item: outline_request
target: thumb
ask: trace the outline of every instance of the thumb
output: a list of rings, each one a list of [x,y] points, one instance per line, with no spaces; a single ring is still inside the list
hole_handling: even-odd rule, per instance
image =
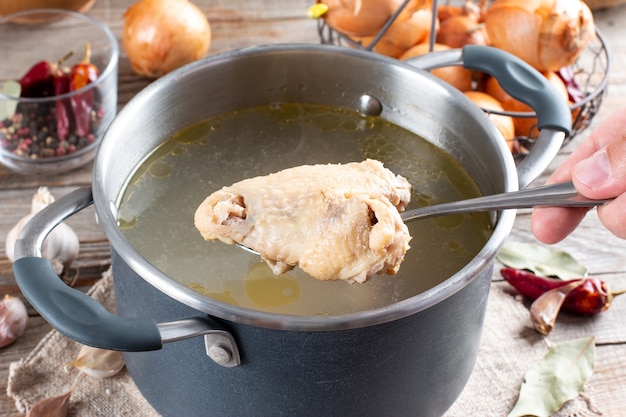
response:
[[[612,141],[589,157],[578,162],[574,168],[572,177],[577,189],[586,197],[595,199],[612,198],[626,192],[626,130],[619,137]]]

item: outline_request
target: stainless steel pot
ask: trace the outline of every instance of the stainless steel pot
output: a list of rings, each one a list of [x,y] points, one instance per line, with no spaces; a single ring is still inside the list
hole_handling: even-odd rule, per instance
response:
[[[479,47],[428,55],[408,64],[366,52],[318,45],[279,45],[246,49],[215,56],[188,66],[159,79],[131,100],[112,123],[103,141],[96,160],[92,187],[75,191],[44,210],[25,227],[17,242],[14,272],[20,288],[31,303],[60,332],[85,344],[124,351],[127,367],[141,392],[160,413],[169,416],[442,416],[464,388],[476,360],[495,254],[512,228],[514,211],[494,214],[495,228],[489,241],[474,259],[439,285],[409,299],[374,310],[336,316],[289,316],[250,310],[203,297],[167,276],[143,259],[127,241],[116,224],[116,200],[136,166],[165,139],[181,129],[215,114],[275,101],[313,103],[359,108],[362,112],[381,116],[426,138],[453,155],[470,172],[484,194],[515,190],[528,184],[553,159],[570,127],[569,110],[541,75],[514,57],[494,49]],[[100,224],[111,244],[118,315],[111,315],[89,297],[60,283],[47,261],[39,257],[42,241],[56,224],[94,202]],[[482,112],[457,91],[415,66],[423,68],[460,64],[494,74],[510,93],[531,104],[540,117],[541,137],[518,171],[502,137]]]

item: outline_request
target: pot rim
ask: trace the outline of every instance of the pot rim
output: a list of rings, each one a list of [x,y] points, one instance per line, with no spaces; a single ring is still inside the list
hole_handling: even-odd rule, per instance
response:
[[[410,298],[379,308],[341,315],[317,316],[292,315],[266,312],[238,306],[207,297],[174,280],[147,261],[129,242],[118,227],[116,218],[117,208],[116,202],[107,199],[103,177],[107,173],[106,160],[110,157],[99,150],[95,161],[93,175],[93,200],[99,222],[108,238],[113,249],[131,269],[150,284],[168,296],[192,308],[215,317],[247,325],[273,329],[303,331],[332,331],[358,328],[380,324],[404,318],[433,306],[464,288],[492,264],[496,254],[512,229],[516,210],[506,210],[499,213],[492,234],[478,254],[460,270],[439,284]],[[140,92],[122,109],[109,128],[109,132],[118,124],[130,107],[140,106],[158,92],[161,85],[177,80],[187,72],[192,72],[210,62],[232,60],[242,55],[252,54],[301,52],[329,52],[352,55],[356,57],[382,61],[384,65],[399,66],[426,76],[446,90],[457,100],[467,103],[466,109],[472,116],[489,121],[483,112],[461,93],[441,80],[414,66],[378,54],[335,46],[310,44],[277,44],[245,48],[213,55],[178,69],[153,82]],[[502,139],[493,143],[504,157],[504,191],[514,191],[519,189],[514,159]],[[494,125],[486,123],[485,128],[491,131],[493,138],[500,135]],[[108,137],[108,131],[103,140]]]

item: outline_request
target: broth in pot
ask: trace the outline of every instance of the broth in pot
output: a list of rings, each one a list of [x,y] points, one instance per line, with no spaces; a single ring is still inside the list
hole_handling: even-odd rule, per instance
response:
[[[421,220],[407,224],[413,240],[397,275],[378,274],[363,284],[352,284],[342,281],[320,281],[309,276],[298,268],[276,277],[260,257],[233,245],[205,241],[194,225],[194,213],[200,203],[212,192],[246,178],[265,175],[295,166],[309,164],[359,162],[367,158],[379,160],[394,173],[404,176],[412,186],[411,202],[407,209],[449,201],[480,196],[478,186],[455,159],[426,140],[377,116],[364,116],[352,109],[306,104],[274,103],[232,112],[204,120],[168,138],[138,168],[119,197],[118,223],[125,236],[143,257],[173,279],[208,297],[248,308],[283,314],[306,315],[332,315],[352,313],[382,307],[411,297],[435,286],[459,270],[474,257],[486,243],[492,231],[487,213],[474,213]]]

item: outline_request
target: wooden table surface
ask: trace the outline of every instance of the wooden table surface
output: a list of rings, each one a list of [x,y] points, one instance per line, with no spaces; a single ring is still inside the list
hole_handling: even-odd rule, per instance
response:
[[[257,2],[238,0],[195,0],[212,24],[213,41],[210,54],[246,46],[282,42],[299,42],[318,43],[316,23],[304,15],[312,0],[276,0]],[[81,169],[61,175],[20,175],[0,166],[0,281],[0,294],[21,295],[13,276],[10,263],[5,255],[3,243],[10,228],[29,211],[32,196],[38,186],[47,186],[57,198],[82,185],[91,184],[91,164]],[[626,327],[620,319],[626,315],[626,299],[618,299],[602,319],[594,322],[593,332],[597,342],[597,362],[594,374],[587,384],[601,400],[605,416],[623,416],[626,409]],[[606,280],[616,289],[626,287],[626,241],[615,238],[600,225],[595,213],[591,213],[571,236],[556,246],[569,252],[586,265],[593,274]],[[596,25],[606,37],[613,62],[607,95],[599,112],[593,121],[591,129],[626,102],[626,37],[622,27],[626,17],[626,5],[604,10],[594,10]],[[81,241],[80,254],[71,273],[78,273],[77,286],[84,290],[92,285],[110,265],[110,254],[107,240],[95,221],[94,208],[89,208],[68,219],[68,224],[76,231]],[[10,363],[26,356],[51,328],[33,309],[29,308],[30,319],[25,334],[15,343],[0,350],[0,415],[14,417],[20,416],[12,400],[5,394]],[[89,14],[105,22],[120,39],[123,22],[122,14],[132,2],[120,0],[98,0]],[[119,68],[119,109],[150,82],[146,79],[132,73],[126,55],[122,49]],[[535,242],[529,231],[529,211],[520,211],[510,239]],[[587,135],[588,129],[563,148],[548,172]],[[568,326],[568,330],[560,337],[571,339],[579,334],[588,336],[589,326]],[[494,285],[505,285],[494,276]]]

